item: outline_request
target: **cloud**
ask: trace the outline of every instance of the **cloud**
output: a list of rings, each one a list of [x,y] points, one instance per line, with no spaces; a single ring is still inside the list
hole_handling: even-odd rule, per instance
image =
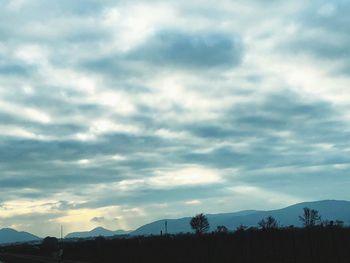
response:
[[[300,13],[295,17],[296,31],[292,39],[289,39],[284,50],[298,54],[307,53],[315,57],[316,59],[323,60],[325,64],[330,62],[333,66],[333,71],[343,74],[348,74],[349,70],[348,59],[350,39],[347,33],[347,29],[345,25],[350,22],[347,14],[350,9],[350,4],[346,1],[339,1],[332,3],[328,1],[319,0],[315,0],[306,5]]]
[[[186,202],[184,202],[188,205],[198,205],[202,203],[198,200],[191,200]]]
[[[206,169],[202,169],[198,167],[192,167],[188,168],[180,169],[175,172],[155,172],[159,175],[149,178],[149,182],[152,186],[165,188],[172,187],[186,186],[206,184],[211,184],[220,182],[221,180],[220,176],[214,172]]]
[[[181,71],[214,70],[225,70],[237,67],[241,62],[243,58],[243,44],[239,36],[231,33],[219,32],[187,32],[173,29],[175,30],[159,31],[144,37],[140,44],[136,45],[124,52],[115,52],[111,54],[99,56],[98,58],[91,57],[79,62],[79,66],[83,69],[95,74],[97,73],[113,77],[124,78],[129,75],[130,79],[136,72],[140,77],[146,76],[155,70],[169,70],[170,68]]]
[[[235,166],[258,167],[280,165],[293,165],[297,163],[301,165],[330,162],[337,160],[339,162],[347,162],[341,154],[337,157],[331,158],[332,153],[329,148],[319,148],[316,153],[319,144],[329,144],[331,149],[348,148],[344,144],[349,131],[346,124],[335,108],[324,102],[304,101],[293,93],[281,94],[276,93],[265,97],[263,101],[258,104],[244,103],[230,109],[217,122],[214,127],[203,124],[199,125],[195,123],[189,129],[194,135],[220,142],[225,141],[223,145],[216,146],[205,152],[194,152],[184,155],[184,160],[191,162],[197,162],[222,168]],[[223,128],[219,123],[225,123]]]
[[[60,235],[56,225],[64,224],[66,231],[88,230],[101,224],[106,227],[131,229],[155,219],[191,215],[201,211],[209,213],[249,209],[271,209],[301,200],[347,198],[348,194],[350,97],[346,88],[349,83],[348,67],[347,2],[306,1],[272,1],[268,3],[252,0],[243,2],[223,1],[191,2],[185,1],[151,2],[139,0],[129,1],[62,1],[49,3],[41,0],[1,1],[0,15],[3,21],[0,25],[0,178],[1,226],[11,226],[43,235]]]
[[[119,223],[119,219],[117,218],[106,218],[102,216],[100,217],[95,217],[90,220],[93,223],[99,226],[102,226],[108,228],[106,229],[111,229],[115,230]]]
[[[91,222],[100,223],[104,221],[106,219],[103,217],[95,217],[90,220]]]
[[[242,45],[238,37],[233,38],[229,35],[226,35],[222,33],[188,33],[173,31],[163,31],[165,32],[160,32],[148,39],[142,44],[130,52],[127,56],[130,60],[143,61],[160,66],[172,66],[180,68],[193,69],[209,69],[219,67],[234,67],[238,65],[242,58]]]

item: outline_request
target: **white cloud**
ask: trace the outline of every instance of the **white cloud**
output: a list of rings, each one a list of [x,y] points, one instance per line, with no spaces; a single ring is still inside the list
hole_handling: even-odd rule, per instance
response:
[[[0,107],[1,107],[0,111],[5,112],[20,118],[32,120],[31,121],[47,124],[52,121],[52,117],[50,115],[43,111],[35,108],[22,106],[3,101],[0,101]]]
[[[106,27],[110,28],[114,35],[115,41],[114,48],[119,49],[124,52],[129,50],[138,45],[144,41],[161,27],[163,27],[167,24],[171,25],[171,22],[176,21],[176,15],[173,8],[163,3],[155,3],[151,5],[140,3],[134,3],[130,5],[118,6],[104,11],[102,23]]]
[[[51,140],[55,138],[52,136],[48,136],[44,134],[37,134],[31,131],[24,128],[19,127],[15,126],[7,125],[0,125],[0,136],[3,136],[17,138],[22,138],[40,140]]]
[[[171,188],[180,186],[203,185],[216,183],[220,183],[223,179],[219,176],[218,172],[207,169],[200,167],[187,167],[189,168],[184,168],[173,171],[155,171],[156,176],[154,176],[148,179],[148,183],[154,187]]]
[[[185,204],[190,205],[200,205],[201,203],[201,201],[197,200],[189,200],[191,201],[186,201]]]
[[[46,66],[48,62],[48,51],[42,47],[38,45],[25,45],[17,48],[15,52],[15,56],[20,59],[25,63],[37,65],[36,64],[43,66]]]

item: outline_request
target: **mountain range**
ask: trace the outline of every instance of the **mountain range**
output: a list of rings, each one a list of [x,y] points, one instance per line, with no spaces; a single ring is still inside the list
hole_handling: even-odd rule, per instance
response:
[[[23,231],[20,232],[10,228],[2,228],[4,229],[0,229],[0,244],[10,243],[23,242],[38,241],[42,239],[40,238],[27,232],[23,232]]]
[[[343,221],[345,225],[350,226],[350,201],[324,200],[325,201],[307,202],[297,204],[280,209],[266,211],[248,210],[230,213],[210,214],[206,214],[209,221],[211,231],[215,230],[217,226],[222,225],[226,226],[229,230],[233,230],[242,225],[249,227],[256,226],[259,221],[268,216],[272,216],[278,221],[281,226],[302,226],[299,217],[303,212],[303,208],[307,207],[318,210],[323,220],[339,220]],[[68,234],[65,238],[86,238],[100,236],[108,237],[127,234],[132,236],[143,235],[158,235],[161,231],[165,234],[165,222],[167,222],[167,232],[171,234],[192,232],[190,225],[191,216],[177,219],[166,219],[158,220],[148,224],[144,225],[133,231],[129,231],[119,230],[113,231],[100,227],[94,229],[90,231],[82,232],[76,232]],[[19,232],[12,229],[6,228],[0,230],[0,244],[7,243],[35,241],[40,240],[40,238],[27,232]]]
[[[278,221],[281,226],[288,226],[292,225],[297,226],[302,226],[298,216],[302,215],[304,206],[313,209],[318,210],[322,220],[342,220],[346,226],[350,224],[350,201],[323,200],[325,201],[307,202],[297,204],[280,209],[267,211],[262,211],[250,210],[231,213],[217,214],[207,214],[207,216],[210,226],[211,231],[215,230],[217,226],[222,225],[227,227],[228,229],[233,230],[242,224],[248,227],[257,226],[257,224],[260,220],[269,216],[273,216]],[[165,221],[167,221],[167,232],[173,234],[183,232],[183,233],[192,232],[190,225],[191,216],[178,219],[167,219],[159,220],[142,226],[129,234],[134,235],[153,235],[158,234],[162,231],[165,232]]]
[[[85,238],[102,236],[109,237],[119,235],[125,235],[131,232],[129,231],[119,230],[113,231],[106,229],[102,227],[98,227],[90,231],[80,232],[76,232],[70,233],[65,236],[65,238]]]

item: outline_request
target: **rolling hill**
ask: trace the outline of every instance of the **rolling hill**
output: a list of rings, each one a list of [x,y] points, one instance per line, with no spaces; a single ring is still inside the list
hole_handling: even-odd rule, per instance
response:
[[[106,229],[102,227],[98,227],[90,231],[80,232],[76,232],[70,233],[65,236],[65,238],[86,238],[102,236],[107,237],[118,235],[124,235],[129,233],[129,231],[119,230],[113,231]]]
[[[324,200],[325,201],[307,202],[297,204],[280,209],[267,211],[259,211],[251,210],[232,213],[218,214],[207,214],[208,219],[211,227],[211,231],[215,230],[218,225],[225,225],[228,229],[233,230],[241,225],[249,226],[257,226],[257,222],[268,216],[272,216],[277,219],[277,220],[281,226],[288,226],[292,225],[297,226],[301,226],[298,216],[302,214],[302,208],[307,207],[318,210],[323,220],[341,220],[348,225],[350,224],[350,201]],[[183,232],[183,233],[192,232],[189,223],[192,217],[186,217],[178,219],[165,219],[156,221],[142,226],[129,234],[134,235],[157,235],[161,231],[165,232],[165,221],[167,221],[168,233],[173,234]]]
[[[40,238],[27,232],[23,232],[23,231],[20,232],[10,228],[4,228],[0,230],[0,244],[11,243],[22,242],[37,241],[42,239]]]

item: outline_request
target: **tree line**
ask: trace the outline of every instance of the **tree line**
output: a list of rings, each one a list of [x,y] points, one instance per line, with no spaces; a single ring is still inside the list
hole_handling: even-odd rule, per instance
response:
[[[117,262],[130,263],[141,262],[164,263],[256,263],[350,263],[350,227],[345,227],[341,221],[322,221],[319,212],[308,208],[304,208],[299,218],[304,227],[282,227],[274,217],[268,216],[257,222],[257,227],[248,228],[241,225],[234,231],[230,231],[224,226],[218,226],[215,231],[206,234],[210,229],[208,218],[202,214],[194,216],[190,224],[197,234],[187,233],[180,233],[175,235],[129,236],[114,238],[107,238],[99,237],[91,239],[73,241],[67,240],[59,241],[59,246],[63,251],[62,258],[63,262],[74,261],[96,263],[112,263]],[[57,247],[47,241],[37,245],[21,244],[4,247],[0,248],[0,253],[21,254],[49,257],[53,252],[57,253]]]
[[[329,220],[322,221],[320,216],[319,211],[305,207],[303,210],[303,214],[298,217],[304,227],[307,228],[313,227],[318,225],[327,226],[332,226],[343,227],[343,221],[338,220],[332,221],[334,220],[328,221]],[[202,234],[208,232],[210,228],[209,222],[207,217],[202,213],[200,213],[191,218],[190,224],[192,229],[194,230],[196,234]],[[262,219],[257,223],[259,227],[263,230],[276,229],[280,227],[278,222],[273,216],[269,216],[263,219]],[[221,225],[216,228],[215,232],[222,233],[228,233],[227,227]],[[239,231],[244,230],[248,227],[242,225],[235,229]]]

